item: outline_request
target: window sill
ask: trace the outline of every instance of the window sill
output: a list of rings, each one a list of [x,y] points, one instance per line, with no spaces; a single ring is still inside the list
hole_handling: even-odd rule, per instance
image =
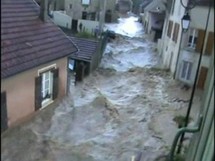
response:
[[[195,49],[196,48],[185,47],[184,50],[191,52],[196,52]]]
[[[44,100],[42,103],[42,107],[39,109],[42,110],[43,109],[54,102],[52,99],[46,99],[48,100]]]
[[[190,79],[188,80],[180,77],[179,80],[186,84],[190,85],[191,84],[191,80]]]

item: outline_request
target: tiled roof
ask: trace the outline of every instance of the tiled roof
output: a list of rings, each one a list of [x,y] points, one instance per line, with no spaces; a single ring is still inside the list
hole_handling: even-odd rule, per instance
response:
[[[6,78],[48,62],[67,56],[77,51],[77,49],[70,39],[68,39],[61,29],[58,27],[50,20],[46,22],[41,21],[39,18],[40,7],[34,1],[30,0],[1,0],[1,78]]]
[[[152,2],[152,0],[146,0],[144,1],[140,4],[141,7],[144,8]]]
[[[82,38],[73,37],[69,37],[77,47],[78,47],[79,51],[72,55],[70,57],[77,60],[81,60],[89,62],[91,61],[93,54],[95,54],[96,51],[99,44],[98,41],[91,40]]]
[[[150,11],[161,12],[165,11],[167,7],[166,4],[166,0],[154,0],[146,6],[144,10],[145,11]],[[159,10],[156,9],[160,8],[159,9]]]

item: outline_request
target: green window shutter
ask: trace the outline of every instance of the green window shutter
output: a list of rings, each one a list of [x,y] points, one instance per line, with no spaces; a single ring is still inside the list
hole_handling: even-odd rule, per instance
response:
[[[42,76],[41,75],[35,78],[35,111],[39,110],[42,106]]]
[[[58,69],[54,69],[52,70],[53,76],[53,100],[55,100],[56,99],[58,95],[59,85],[59,69],[57,68]]]
[[[211,55],[212,53],[212,51],[214,43],[214,32],[209,32],[208,35],[206,47],[205,52],[206,55]]]
[[[196,52],[200,53],[203,46],[202,47],[203,43],[204,40],[203,39],[204,37],[205,31],[201,29],[199,29],[198,32],[198,36],[197,40],[196,49],[195,48]]]
[[[6,101],[7,103],[6,98],[6,92],[2,92],[1,95],[1,132],[5,131],[8,127],[7,110],[7,108]]]

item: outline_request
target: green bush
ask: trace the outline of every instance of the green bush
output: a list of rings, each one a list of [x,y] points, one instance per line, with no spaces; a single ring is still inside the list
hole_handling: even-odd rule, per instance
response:
[[[175,157],[174,161],[185,161],[185,157],[182,155],[177,154]]]
[[[91,34],[85,31],[81,32],[80,32],[76,34],[77,37],[91,39],[95,39],[95,37]]]

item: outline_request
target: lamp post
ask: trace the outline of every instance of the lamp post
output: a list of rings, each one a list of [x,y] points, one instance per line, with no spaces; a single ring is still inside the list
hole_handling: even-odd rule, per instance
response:
[[[188,30],[190,25],[191,19],[189,13],[189,11],[195,7],[196,5],[196,0],[191,0],[187,2],[187,4],[186,6],[183,2],[183,0],[180,0],[180,2],[183,8],[185,8],[185,13],[181,20],[181,23],[182,29],[180,41],[178,54],[177,57],[176,66],[176,70],[174,74],[174,78],[175,80],[178,65],[179,61],[180,52],[182,40],[183,33],[186,33]],[[186,127],[188,123],[189,116],[192,103],[192,101],[194,94],[195,89],[194,91],[195,86],[194,88],[193,86],[193,88],[190,101],[189,104],[186,116],[185,121],[184,127]],[[177,151],[178,155],[180,153],[184,138],[184,133],[183,133],[180,139],[180,140]]]
[[[180,40],[178,53],[177,58],[176,65],[176,69],[174,73],[173,77],[175,80],[178,65],[179,61],[180,50],[181,46],[183,33],[184,33],[188,31],[191,20],[190,16],[188,11],[186,11],[186,14],[182,17],[181,22],[182,30]]]
[[[179,61],[179,57],[180,53],[181,45],[183,33],[186,33],[188,30],[190,25],[191,19],[189,14],[187,10],[186,13],[182,18],[181,21],[182,30],[180,42],[178,55],[177,57],[176,68],[176,72],[174,74],[174,78],[176,74]],[[177,151],[178,155],[180,153],[184,138],[184,133],[183,133],[180,139],[180,140]],[[185,121],[189,119],[189,115],[191,107],[191,103],[189,102],[190,105],[188,107],[187,114],[185,120],[184,127],[186,127],[188,123]],[[191,99],[189,100],[191,100],[194,94],[195,93],[191,94]]]
[[[184,32],[187,32],[188,31],[191,19],[188,12],[182,17],[181,22],[182,28]]]

